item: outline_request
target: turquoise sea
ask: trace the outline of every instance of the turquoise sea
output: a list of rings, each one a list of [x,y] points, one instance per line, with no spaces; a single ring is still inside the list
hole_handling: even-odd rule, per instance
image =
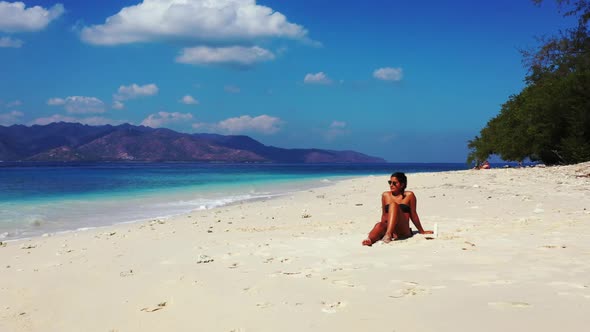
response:
[[[44,234],[173,216],[191,211],[208,209],[237,202],[272,197],[326,185],[345,178],[367,175],[387,176],[396,170],[408,173],[445,171],[466,169],[467,165],[460,163],[397,163],[375,164],[226,164],[204,163],[0,163],[0,240],[28,237]]]

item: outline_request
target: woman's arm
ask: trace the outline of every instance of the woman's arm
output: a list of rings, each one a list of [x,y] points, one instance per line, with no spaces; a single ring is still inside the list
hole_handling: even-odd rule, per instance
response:
[[[408,193],[408,194],[410,201],[410,207],[411,209],[410,214],[410,218],[412,222],[418,230],[419,234],[433,234],[433,231],[428,230],[424,230],[421,224],[420,219],[417,213],[417,199],[413,192]]]
[[[381,221],[383,222],[387,222],[387,218],[386,217],[387,213],[385,209],[385,208],[388,203],[388,192],[384,192],[382,195],[381,202],[382,200],[382,210]]]

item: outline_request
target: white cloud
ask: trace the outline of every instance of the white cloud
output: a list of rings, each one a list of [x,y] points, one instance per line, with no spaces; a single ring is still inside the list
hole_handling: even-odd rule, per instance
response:
[[[333,81],[329,78],[327,76],[324,72],[319,72],[314,74],[310,73],[306,74],[305,78],[304,79],[304,83],[309,84],[323,84],[325,85],[333,83],[331,82]]]
[[[236,94],[241,92],[241,90],[239,86],[231,85],[227,85],[225,86],[224,87],[224,91],[228,93]]]
[[[154,128],[159,128],[166,124],[185,121],[190,120],[194,117],[189,113],[183,113],[175,112],[171,113],[162,111],[156,114],[152,114],[147,117],[149,118],[144,119],[141,124],[142,125]]]
[[[61,98],[50,98],[47,102],[48,105],[53,106],[63,105],[65,104],[65,100]]]
[[[0,37],[0,48],[21,48],[24,43],[23,41],[18,39],[14,39],[10,37]]]
[[[252,47],[233,46],[229,47],[221,47],[215,48],[211,47],[199,46],[200,47],[184,48],[179,56],[177,56],[176,61],[180,63],[199,65],[232,65],[242,67],[250,67],[258,62],[274,60],[275,56],[273,53],[267,50],[256,46]]]
[[[238,39],[246,39],[250,40],[267,37],[281,37],[305,40],[307,32],[302,26],[288,22],[284,15],[268,7],[256,4],[256,0],[145,0],[141,3],[133,6],[125,7],[118,13],[106,19],[104,24],[84,27],[81,32],[81,39],[88,43],[100,45],[113,45],[140,42],[147,42],[166,39],[191,39],[195,41],[234,41]]]
[[[402,68],[398,68],[384,67],[385,68],[380,68],[375,70],[373,73],[373,77],[380,80],[389,81],[399,81],[402,79],[403,75],[403,70]]]
[[[346,122],[334,120],[330,125],[328,129],[324,134],[324,137],[329,141],[331,141],[339,137],[344,136],[349,134],[349,130],[346,129],[347,124]]]
[[[347,126],[346,122],[336,120],[331,123],[330,128],[343,128]]]
[[[6,107],[9,108],[17,107],[22,105],[22,102],[19,100],[15,100],[6,104]]]
[[[180,102],[187,105],[195,105],[199,104],[198,100],[197,100],[193,97],[190,95],[185,95],[185,96],[181,98],[179,102]]]
[[[62,115],[58,114],[54,114],[54,115],[47,117],[38,118],[32,121],[29,125],[44,125],[49,124],[55,122],[61,122],[78,123],[90,125],[104,125],[109,124],[114,125],[121,124],[121,121],[109,119],[101,117],[92,117],[80,118]]]
[[[227,119],[214,124],[202,123],[197,123],[193,124],[193,129],[202,129],[210,131],[233,134],[246,133],[251,132],[265,134],[273,134],[279,131],[283,121],[279,118],[266,115],[261,115],[256,117],[252,117],[248,115],[237,117]]]
[[[17,121],[25,114],[19,111],[11,111],[7,113],[0,113],[0,125],[11,125],[17,123]]]
[[[133,99],[144,96],[152,96],[158,93],[159,89],[156,84],[148,84],[141,86],[134,84],[127,86],[120,86],[118,90],[117,94],[114,95],[114,99],[118,101]]]
[[[71,96],[64,99],[60,98],[52,98],[47,101],[47,104],[51,106],[61,106],[63,105],[67,112],[72,113],[76,113],[80,114],[87,113],[101,113],[105,112],[105,104],[99,99],[95,97],[75,96]]]
[[[26,5],[22,2],[12,2],[0,1],[0,31],[9,32],[17,32],[38,31],[43,29],[53,20],[64,14],[64,8],[62,4],[57,4],[48,9],[38,6],[26,8]]]
[[[121,110],[125,108],[125,106],[122,102],[118,101],[114,101],[112,107],[113,109],[117,110]]]

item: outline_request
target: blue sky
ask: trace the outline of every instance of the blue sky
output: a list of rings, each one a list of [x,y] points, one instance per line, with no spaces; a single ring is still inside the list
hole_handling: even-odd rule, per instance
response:
[[[288,148],[319,148],[357,151],[384,158],[392,162],[462,162],[466,160],[467,144],[498,111],[510,95],[520,92],[526,73],[519,50],[534,47],[538,42],[536,37],[552,35],[574,24],[572,19],[563,18],[550,0],[538,7],[527,0],[470,1],[466,0],[385,1],[367,0],[361,2],[314,0],[281,1],[227,0],[122,0],[0,1],[0,125],[25,124],[45,124],[56,121],[80,122],[93,125],[129,123],[168,128],[182,132],[207,132],[249,135],[265,144]]]

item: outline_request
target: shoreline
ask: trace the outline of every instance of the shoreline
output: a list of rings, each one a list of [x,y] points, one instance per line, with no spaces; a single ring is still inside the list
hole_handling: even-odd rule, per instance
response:
[[[278,186],[284,186],[283,180],[269,184],[251,184],[263,192],[247,192],[240,195],[234,195],[228,198],[219,195],[225,190],[230,193],[227,188],[217,188],[218,192],[214,195],[210,192],[197,188],[191,190],[183,189],[183,194],[187,197],[176,197],[172,199],[168,190],[152,194],[145,198],[158,204],[171,205],[177,205],[179,199],[186,202],[183,211],[177,211],[167,210],[167,215],[155,215],[142,217],[138,219],[126,219],[105,224],[87,225],[74,228],[59,229],[52,231],[31,228],[27,229],[5,230],[0,231],[0,241],[4,242],[41,237],[47,237],[62,233],[84,231],[88,229],[109,227],[121,224],[131,224],[158,219],[164,219],[179,218],[194,212],[216,209],[222,207],[264,199],[270,199],[287,195],[306,190],[328,186],[352,177],[350,176],[339,176],[298,179],[288,182],[288,188],[281,191],[274,189]],[[103,198],[102,201],[90,201],[90,204],[112,204],[115,200],[111,198]],[[52,202],[53,205],[76,202],[77,198],[68,198],[60,201]],[[190,207],[186,200],[193,201],[202,200],[200,208]],[[36,234],[22,236],[13,234],[17,232],[32,232]],[[133,196],[125,196],[121,198],[132,203],[135,199]],[[53,221],[41,221],[50,225]],[[33,225],[39,221],[35,221],[28,224]],[[88,201],[83,200],[86,205]],[[206,203],[207,199],[211,202]],[[268,191],[272,189],[276,191]]]
[[[351,331],[388,326],[397,331],[494,331],[521,328],[549,331],[557,329],[584,330],[590,301],[590,192],[590,162],[576,165],[538,168],[475,170],[408,174],[408,189],[417,193],[419,215],[425,230],[438,225],[438,239],[428,240],[422,235],[388,244],[379,242],[368,248],[360,244],[380,216],[380,194],[387,189],[387,176],[363,176],[339,181],[334,184],[277,197],[198,211],[165,220],[155,220],[9,242],[0,249],[3,284],[0,288],[0,331],[185,331],[194,330],[223,331],[330,330]],[[402,314],[403,320],[385,318]]]
[[[295,189],[291,188],[290,191],[274,193],[241,199],[232,201],[211,207],[200,209],[196,209],[186,212],[182,212],[170,215],[143,218],[141,219],[124,221],[108,224],[55,231],[55,232],[40,233],[32,236],[9,238],[0,238],[0,243],[5,243],[34,240],[38,238],[47,238],[67,234],[79,232],[85,232],[103,229],[109,232],[108,228],[126,225],[133,225],[139,223],[146,223],[187,218],[191,214],[208,211],[215,211],[215,210],[253,202],[276,199],[315,189],[332,186],[339,182],[358,178],[371,177],[375,175],[361,175],[357,176],[337,176],[330,179],[323,178],[297,180],[297,182],[306,182],[304,187]],[[317,182],[312,186],[310,188],[311,182]]]

